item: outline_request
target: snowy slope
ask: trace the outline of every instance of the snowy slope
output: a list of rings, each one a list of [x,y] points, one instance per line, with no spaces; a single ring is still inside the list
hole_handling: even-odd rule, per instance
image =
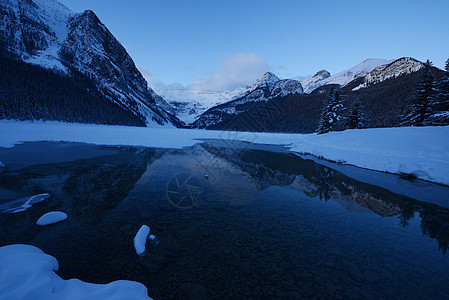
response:
[[[220,105],[212,107],[202,114],[192,125],[194,128],[205,128],[221,122],[230,116],[242,112],[242,108],[237,108],[240,106],[247,103],[265,101],[278,97],[284,97],[290,95],[303,94],[303,89],[300,81],[291,79],[281,79],[271,72],[267,72],[263,75],[252,84],[248,85],[245,90],[234,98]]]
[[[226,102],[238,97],[246,91],[242,86],[232,91],[219,91],[201,90],[184,88],[157,90],[157,93],[174,108],[174,113],[176,116],[187,124],[191,123],[198,118],[198,116],[205,112],[209,108]]]
[[[257,89],[262,88],[266,88],[270,90],[275,86],[273,85],[281,79],[271,72],[266,72],[259,78],[253,83],[247,86],[246,88],[247,92],[251,92]]]
[[[380,66],[373,69],[370,73],[366,75],[362,84],[352,90],[357,90],[361,88],[364,88],[377,83],[387,80],[387,79],[396,77],[418,71],[419,70],[424,67],[423,63],[413,58],[409,57],[404,57],[394,61],[389,64]]]
[[[328,71],[323,69],[323,70],[318,71],[316,74],[309,78],[300,81],[305,93],[309,93],[315,89],[315,86],[319,85],[319,82],[331,76],[329,72]]]
[[[7,50],[21,57],[24,61],[43,66],[44,68],[56,69],[67,73],[67,69],[60,60],[58,52],[61,48],[62,42],[66,37],[68,32],[66,25],[75,14],[58,2],[51,0],[26,1],[20,0],[6,0],[0,3],[0,9],[2,13],[0,16],[0,28],[3,33],[0,37],[0,40],[7,45]]]
[[[92,79],[107,99],[118,104],[124,109],[144,119],[148,125],[170,125],[181,126],[182,122],[165,110],[157,105],[142,74],[138,71],[132,59],[120,43],[91,10],[76,14],[55,0],[5,0],[0,2],[0,45],[5,46],[5,50],[22,60],[47,68],[55,69],[70,77],[72,70],[79,71]]]
[[[412,174],[418,178],[442,184],[449,185],[449,126],[443,127],[417,127],[383,128],[356,130],[350,130],[319,135],[313,134],[292,134],[270,133],[240,132],[229,132],[206,130],[179,129],[159,128],[158,129],[117,126],[88,125],[84,124],[63,124],[51,122],[39,123],[8,121],[0,121],[0,147],[10,147],[20,142],[51,141],[81,142],[106,145],[122,145],[173,148],[180,148],[197,144],[199,139],[230,139],[229,144],[236,140],[246,141],[253,143],[279,145],[288,145],[292,151],[299,153],[307,153],[327,159],[374,170],[398,174]]]
[[[310,79],[306,79],[307,87],[304,92],[309,93],[317,88],[327,84],[338,84],[344,86],[355,79],[363,77],[370,73],[374,69],[379,66],[389,64],[391,60],[371,58],[365,60],[353,67],[344,71],[338,73],[332,76],[324,78],[321,80],[316,80],[312,82],[314,83],[309,83]]]

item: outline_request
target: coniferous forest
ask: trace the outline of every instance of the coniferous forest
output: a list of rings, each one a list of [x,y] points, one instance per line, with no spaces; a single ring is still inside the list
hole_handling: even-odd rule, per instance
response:
[[[105,98],[98,90],[91,80],[79,72],[73,71],[70,77],[64,76],[49,70],[0,55],[0,119],[4,119],[56,121],[114,125],[145,126],[145,122],[130,112]]]

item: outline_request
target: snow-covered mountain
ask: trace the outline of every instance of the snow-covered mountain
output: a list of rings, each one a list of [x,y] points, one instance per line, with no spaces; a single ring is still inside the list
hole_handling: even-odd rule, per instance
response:
[[[361,88],[365,88],[371,85],[387,80],[387,79],[396,77],[418,71],[419,70],[424,67],[423,63],[413,58],[409,57],[403,57],[392,62],[386,65],[382,65],[377,67],[364,77],[364,82],[358,86],[353,89],[353,91],[357,90]]]
[[[325,79],[331,77],[330,73],[326,70],[323,69],[319,71],[316,74],[309,78],[300,81],[305,93],[310,93],[314,88],[315,90],[315,86],[318,86],[319,82],[323,81]]]
[[[280,79],[274,74],[270,72],[267,72],[254,82],[246,87],[239,95],[227,102],[209,109],[198,118],[192,125],[194,128],[203,128],[211,126],[222,121],[231,116],[242,112],[248,109],[245,104],[256,102],[265,101],[275,98],[291,95],[303,94],[303,89],[300,81],[291,79]]]
[[[93,12],[88,10],[81,13],[74,13],[55,0],[1,0],[0,5],[0,48],[18,58],[24,61],[63,73],[69,76],[73,70],[83,73],[93,80],[98,88],[106,98],[145,120],[147,125],[170,125],[181,126],[182,122],[157,104],[152,94],[154,94],[128,54],[125,49]]]
[[[292,94],[303,94],[302,86],[299,81],[290,79],[281,80],[274,73],[267,72],[259,78],[253,83],[245,87],[239,87],[231,91],[203,91],[185,88],[157,91],[174,109],[174,114],[187,124],[193,123],[198,117],[209,109],[232,101],[240,99],[239,104],[251,98],[251,101],[267,100],[276,97],[286,96]],[[257,90],[254,94],[251,93]]]
[[[303,89],[303,93],[310,93],[314,90],[322,86],[329,84],[338,84],[344,86],[356,79],[363,78],[378,69],[385,67],[393,62],[393,60],[369,58],[365,60],[353,67],[338,73],[332,76],[328,71],[324,69],[319,71],[312,77],[298,81],[296,80],[286,80],[282,81],[275,75],[269,72],[245,88],[240,87],[232,91],[226,91],[222,92],[216,91],[203,91],[186,88],[174,89],[158,90],[158,93],[175,108],[173,113],[187,124],[190,124],[209,109],[244,97],[259,88],[265,86],[269,89],[273,88],[275,83],[279,81],[279,85],[284,84],[288,81],[289,83],[297,86],[299,82]],[[279,89],[286,92],[286,94],[280,94],[275,96],[285,96],[292,93],[290,88],[283,88]],[[259,90],[259,95],[255,94],[251,96],[257,98],[262,97],[262,93]],[[269,97],[274,97],[275,93]]]
[[[325,85],[330,84],[338,84],[344,86],[355,79],[363,77],[370,73],[374,69],[379,66],[386,65],[391,62],[391,60],[370,58],[365,60],[362,62],[351,68],[338,73],[334,75],[330,76],[329,72],[322,70],[320,71],[311,78],[306,79],[302,81],[305,93],[309,93],[318,88]]]
[[[176,116],[187,124],[192,123],[200,115],[208,109],[212,107],[227,102],[239,96],[247,90],[243,87],[239,87],[232,91],[216,91],[202,90],[180,87],[178,89],[174,88],[171,89],[157,90],[157,93],[161,96],[172,106],[173,112]]]

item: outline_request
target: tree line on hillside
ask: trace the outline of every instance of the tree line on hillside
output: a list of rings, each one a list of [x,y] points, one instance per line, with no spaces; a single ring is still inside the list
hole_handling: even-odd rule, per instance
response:
[[[86,76],[72,69],[71,75],[67,76],[11,58],[0,54],[0,119],[31,120],[49,120],[69,122],[116,125],[145,126],[145,122],[133,113],[104,97],[98,90],[94,83]]]
[[[407,112],[401,125],[410,126],[443,125],[449,125],[449,59],[447,59],[445,67],[445,71],[439,82],[436,81],[432,69],[432,64],[428,59],[425,65],[424,72],[421,80],[417,86],[410,100],[410,104]]]
[[[446,62],[445,69],[439,81],[436,80],[432,69],[432,64],[428,59],[424,66],[423,71],[420,79],[416,85],[412,94],[408,99],[405,114],[401,115],[399,124],[396,126],[436,126],[449,125],[449,58]],[[349,129],[360,129],[369,127],[369,123],[366,117],[364,108],[359,97],[356,99],[349,108],[345,108],[345,97],[340,88],[332,88],[323,104],[319,124],[316,133],[322,134],[334,131]]]

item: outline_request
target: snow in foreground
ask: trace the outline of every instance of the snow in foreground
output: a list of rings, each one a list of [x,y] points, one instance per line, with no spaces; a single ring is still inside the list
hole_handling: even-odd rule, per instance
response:
[[[33,246],[16,244],[0,247],[0,298],[13,300],[17,299],[56,300],[64,299],[65,300],[77,300],[81,299],[86,300],[96,300],[107,299],[109,300],[130,299],[136,300],[143,299],[149,300],[147,288],[143,284],[131,281],[121,280],[112,282],[108,284],[97,284],[87,283],[76,279],[64,280],[55,273],[58,269],[58,261],[53,257],[46,254],[38,248]]]
[[[287,145],[296,153],[307,153],[323,158],[369,169],[399,174],[403,173],[412,174],[418,178],[443,184],[449,185],[449,126],[441,127],[420,127],[382,128],[358,130],[350,130],[319,135],[313,134],[297,134],[233,132],[164,128],[145,128],[80,124],[63,124],[54,122],[38,123],[10,121],[0,121],[0,147],[10,147],[21,142],[56,141],[81,142],[106,145],[123,145],[170,148],[180,148],[194,145],[201,139],[214,139],[237,140],[262,144]]]

